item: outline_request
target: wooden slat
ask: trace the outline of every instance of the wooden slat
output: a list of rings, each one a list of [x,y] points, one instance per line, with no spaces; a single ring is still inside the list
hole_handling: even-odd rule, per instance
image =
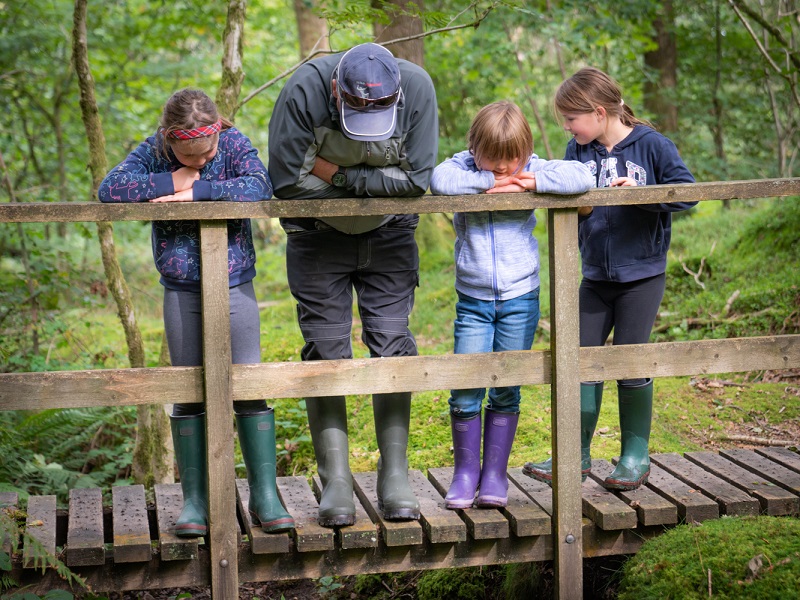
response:
[[[317,394],[359,394],[448,389],[456,385],[483,387],[495,385],[535,385],[551,383],[550,363],[553,358],[548,350],[481,354],[402,357],[329,361],[283,362],[232,366],[232,392],[235,400],[301,397]],[[762,337],[585,348],[580,349],[580,380],[606,380],[627,377],[654,376],[660,377],[800,367],[800,335]],[[200,367],[172,367],[166,368],[101,370],[52,373],[0,374],[0,410],[12,410],[106,406],[124,403],[129,405],[202,402],[202,380]]]
[[[719,518],[720,509],[718,504],[706,496],[699,490],[687,485],[666,471],[662,469],[656,464],[651,462],[651,471],[647,486],[655,492],[676,506],[680,519],[687,523],[699,523],[706,520]]]
[[[501,511],[509,521],[513,534],[519,537],[545,535],[550,535],[552,528],[552,517],[547,513],[525,493],[509,478],[508,505]]]
[[[774,516],[792,515],[800,513],[800,498],[794,494],[777,486],[752,472],[714,453],[708,452],[688,452],[684,454],[685,458],[729,483],[755,497],[759,501],[762,513]]]
[[[772,483],[794,494],[800,495],[800,474],[777,463],[753,451],[740,449],[721,450],[720,455],[757,474]]]
[[[678,510],[676,505],[656,493],[645,485],[635,490],[614,492],[618,497],[629,506],[636,511],[639,523],[645,526],[666,525],[676,524],[678,519]],[[590,477],[594,478],[600,484],[613,473],[614,466],[604,459],[593,459],[592,464],[592,471]]]
[[[457,511],[466,524],[470,538],[477,540],[500,539],[509,538],[509,520],[497,509],[490,509],[468,508]],[[453,472],[453,467],[442,467],[428,469],[428,479],[441,496],[445,496],[452,482]]]
[[[508,470],[509,479],[540,507],[548,515],[553,515],[553,506],[552,491],[551,487],[544,483],[529,477],[522,472],[522,468],[512,468]]]
[[[295,520],[295,541],[296,549],[300,552],[311,552],[332,550],[334,546],[334,530],[320,526],[318,522],[318,503],[306,479],[299,476],[278,478],[278,487],[285,507]]]
[[[115,562],[138,562],[151,560],[151,541],[144,485],[132,485],[130,486],[112,486],[113,544]]]
[[[40,544],[43,551],[52,556],[56,556],[56,516],[57,502],[55,494],[45,496],[30,496],[28,501],[26,525],[26,532]],[[28,569],[43,565],[38,549],[34,548],[30,542],[26,539],[23,550],[23,566]]]
[[[336,528],[336,534],[339,546],[343,549],[368,548],[373,548],[378,546],[378,528],[364,509],[354,492],[353,497],[355,509],[355,523],[351,526],[347,526]],[[312,479],[312,487],[317,500],[321,497],[322,485],[319,475],[315,475]]]
[[[632,529],[636,527],[638,519],[636,512],[612,493],[608,491],[592,478],[587,478],[582,487],[582,500],[583,514],[589,518],[599,527],[604,530]]]
[[[423,543],[423,533],[421,524],[417,521],[389,521],[384,519],[382,513],[378,507],[376,486],[377,482],[377,475],[374,471],[367,473],[353,473],[354,485],[356,495],[373,522],[378,524],[384,543],[388,546],[411,546]]]
[[[769,448],[762,448],[756,449],[756,452],[781,465],[796,472],[800,473],[800,453],[793,451],[788,448],[774,447]]]
[[[0,492],[0,509],[12,509],[16,508],[18,500],[18,494],[15,492]],[[10,536],[3,534],[0,538],[0,550],[9,554],[14,550],[16,550],[16,543],[12,544],[12,540]],[[12,545],[15,547],[12,550]]]
[[[551,418],[553,461],[553,540],[556,594],[560,600],[583,598],[582,560],[583,556],[582,529],[577,526],[581,518],[581,490],[580,420],[580,353],[578,307],[579,255],[577,236],[578,216],[574,209],[549,208],[548,213],[551,326]]]
[[[249,538],[253,554],[287,553],[290,549],[290,538],[288,532],[266,533],[261,527],[254,524],[253,518],[248,509],[248,504],[250,496],[250,492],[248,483],[246,479],[236,479],[236,485],[239,511],[246,531]]]
[[[180,538],[174,532],[175,525],[183,507],[183,497],[180,484],[156,484],[154,487],[155,503],[158,528],[158,542],[161,561],[173,561],[192,560],[198,558],[198,543],[204,538]]]
[[[506,194],[447,196],[426,195],[418,198],[373,197],[365,198],[309,199],[238,203],[145,203],[53,202],[28,203],[10,202],[0,204],[0,222],[67,222],[177,220],[204,220],[246,218],[311,217],[424,213],[441,213],[555,208],[575,208],[583,206],[623,205],[706,200],[755,199],[800,195],[800,178],[772,179],[656,185],[634,187],[594,189],[578,195],[532,194]]]
[[[432,543],[447,543],[462,542],[466,540],[467,534],[466,525],[454,511],[446,509],[443,496],[433,486],[420,470],[409,470],[409,482],[420,504],[420,521],[428,541]]]
[[[658,465],[688,485],[700,490],[719,504],[722,514],[732,516],[754,516],[759,514],[759,504],[757,500],[746,493],[704,470],[676,453],[667,453],[651,455],[651,461]]]
[[[69,510],[66,555],[66,565],[71,566],[96,565],[103,564],[105,560],[104,538],[102,504],[102,494],[100,488],[87,488],[83,489],[71,489],[69,495]]]

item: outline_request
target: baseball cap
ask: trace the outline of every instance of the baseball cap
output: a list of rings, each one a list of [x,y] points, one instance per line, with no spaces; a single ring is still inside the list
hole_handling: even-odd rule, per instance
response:
[[[399,66],[392,53],[380,45],[372,43],[366,43],[354,47],[345,53],[340,60],[335,72],[337,87],[341,99],[339,103],[342,131],[348,138],[359,141],[380,141],[388,139],[394,133],[398,100],[401,95]]]

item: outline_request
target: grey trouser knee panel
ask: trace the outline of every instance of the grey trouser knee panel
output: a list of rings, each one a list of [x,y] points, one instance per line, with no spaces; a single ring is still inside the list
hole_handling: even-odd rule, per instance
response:
[[[202,317],[201,296],[199,292],[165,289],[163,307],[165,332],[169,349],[172,366],[202,366]],[[232,363],[237,364],[260,363],[260,336],[259,313],[252,281],[230,288],[230,318]],[[266,411],[266,402],[262,400],[234,401],[234,410],[238,414]],[[204,406],[200,404],[174,404],[173,416],[183,416],[204,413]]]
[[[399,219],[377,229],[361,234],[347,235],[319,223],[319,228],[287,232],[287,270],[290,289],[297,302],[298,320],[305,342],[302,354],[303,360],[323,360],[351,358],[352,303],[354,290],[362,323],[362,339],[373,357],[388,356],[413,356],[417,354],[416,342],[408,327],[410,313],[413,308],[415,288],[418,284],[418,255],[413,226]]]

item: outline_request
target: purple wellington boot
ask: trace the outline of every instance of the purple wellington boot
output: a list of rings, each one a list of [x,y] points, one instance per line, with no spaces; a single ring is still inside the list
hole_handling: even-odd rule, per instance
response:
[[[480,480],[480,489],[476,503],[479,508],[498,508],[505,507],[507,503],[508,488],[507,469],[510,451],[514,438],[520,413],[511,413],[497,412],[487,408],[485,417],[483,462]]]
[[[451,426],[454,450],[454,473],[451,484],[445,499],[447,509],[464,509],[472,506],[478,486],[480,478],[481,414],[479,413],[473,417],[464,419],[451,415]]]

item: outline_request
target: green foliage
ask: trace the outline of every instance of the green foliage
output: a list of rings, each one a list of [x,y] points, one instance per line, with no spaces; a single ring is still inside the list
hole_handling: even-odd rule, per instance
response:
[[[470,567],[457,569],[441,569],[425,572],[419,579],[417,583],[417,599],[422,600],[482,600],[496,596],[492,593],[493,581],[501,573],[498,567]]]
[[[638,600],[672,598],[697,599],[711,597],[723,600],[781,598],[793,597],[800,588],[800,520],[763,516],[743,518],[726,518],[705,522],[700,525],[682,525],[646,543],[625,565],[619,596],[620,600]]]

